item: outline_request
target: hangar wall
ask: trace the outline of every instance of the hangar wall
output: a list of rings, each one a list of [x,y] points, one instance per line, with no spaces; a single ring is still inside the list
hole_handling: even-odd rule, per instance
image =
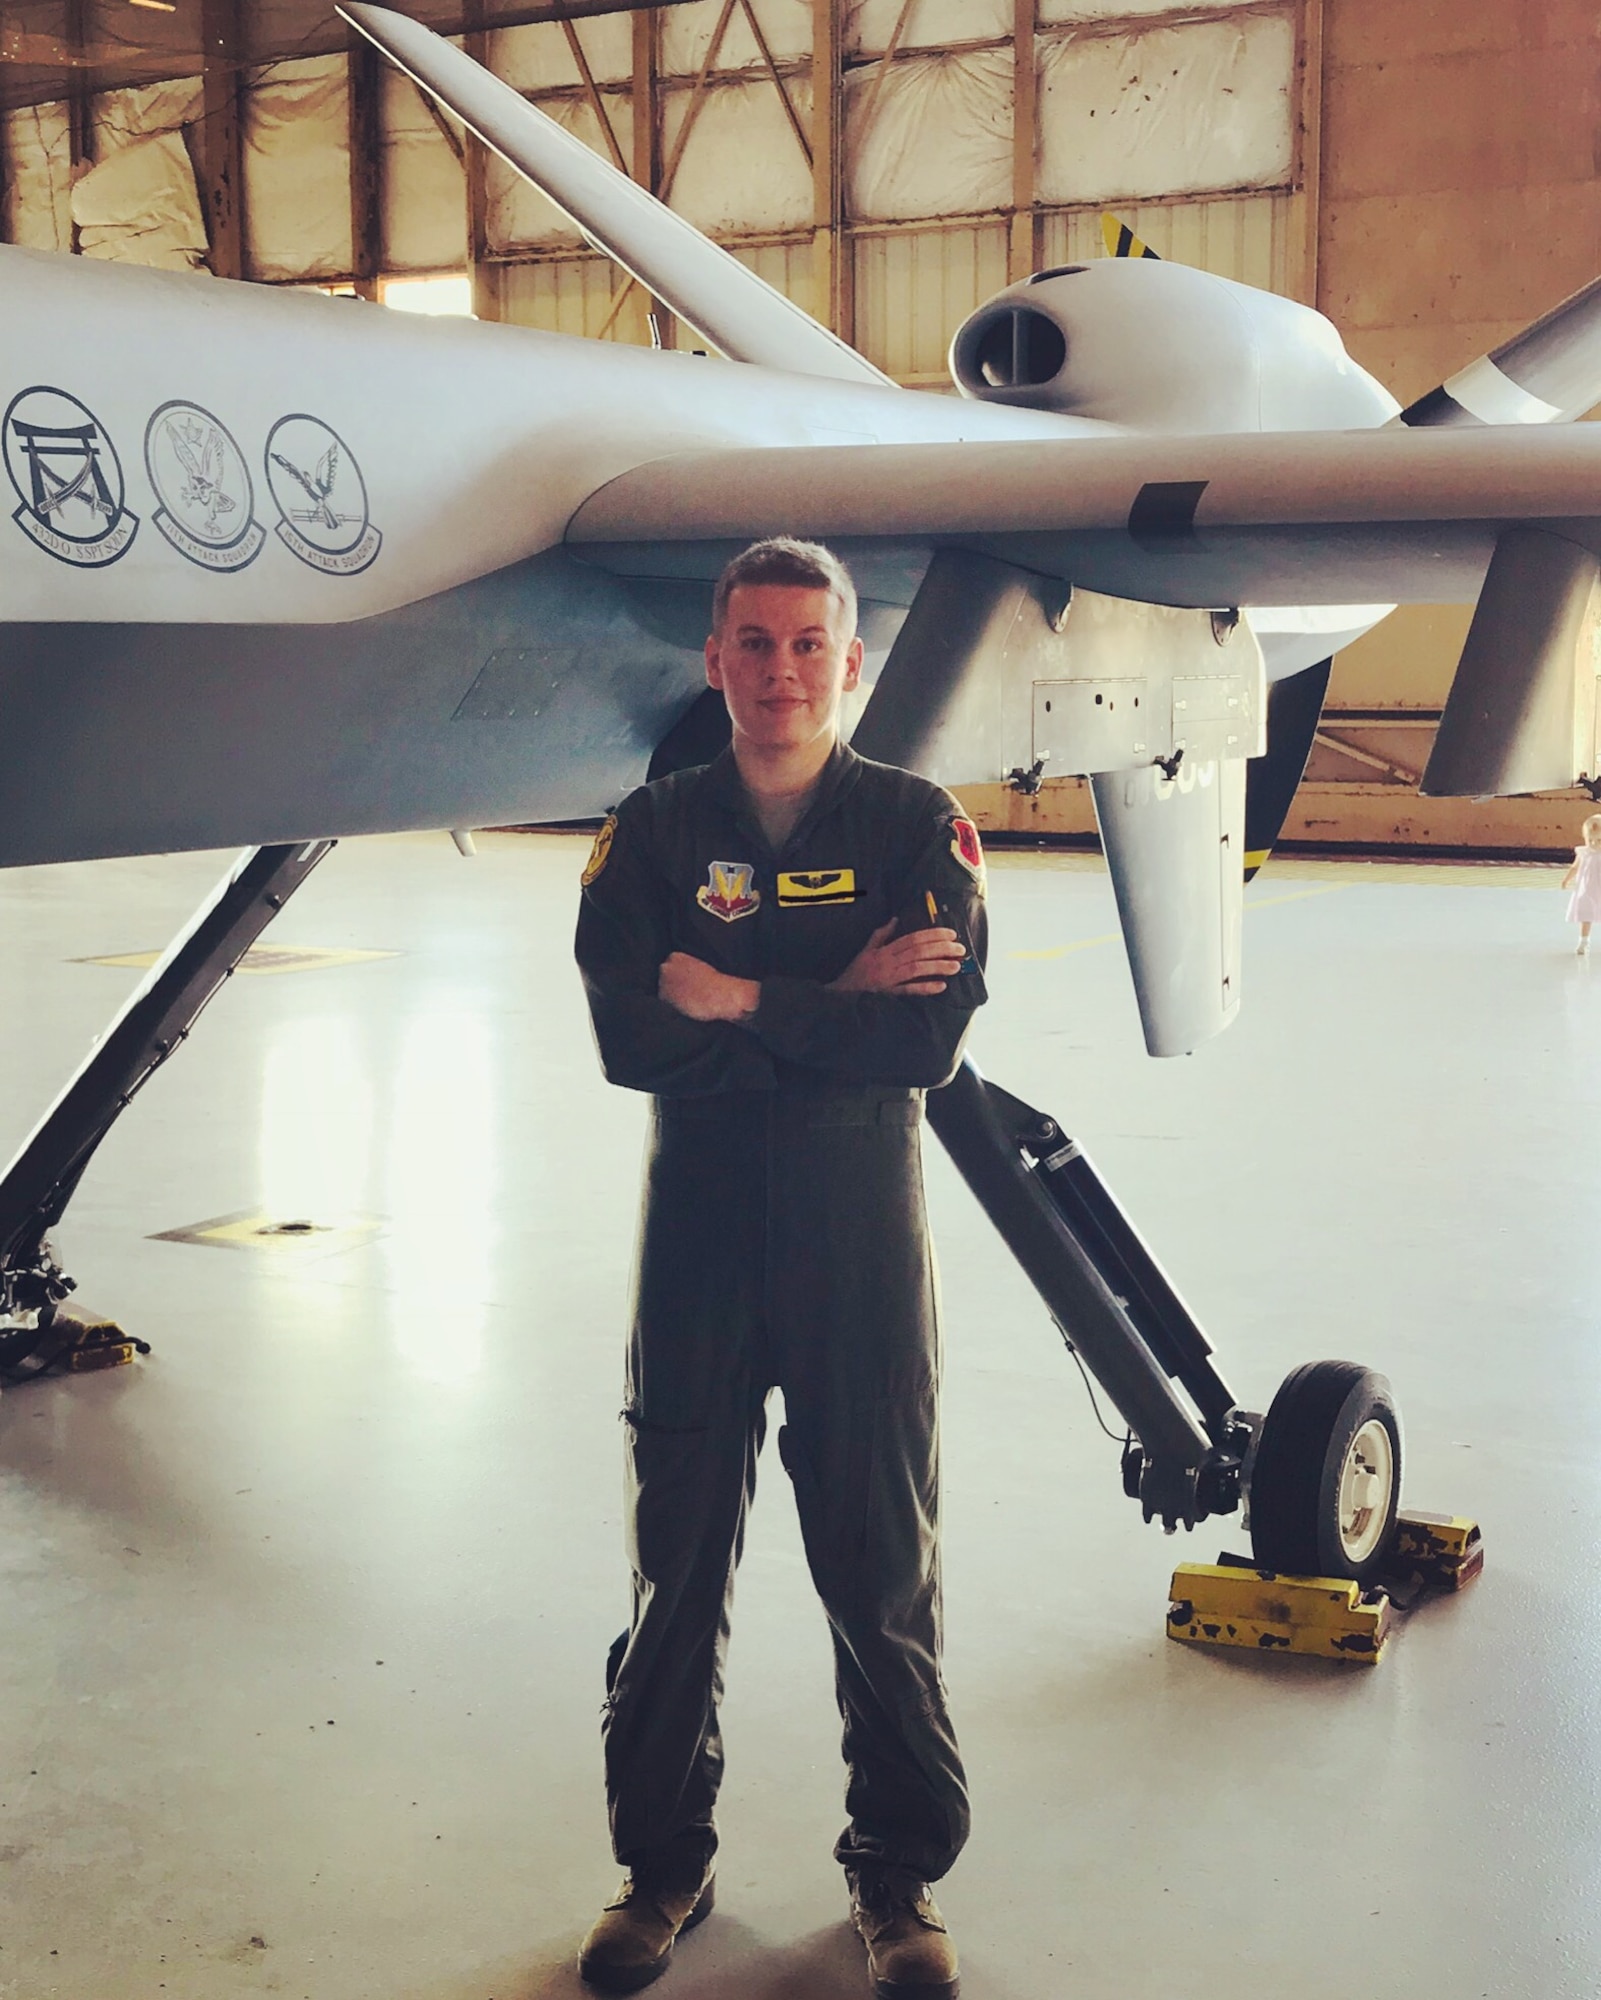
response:
[[[1590,0],[1409,0],[1325,0],[1322,36],[1316,303],[1338,324],[1353,355],[1408,402],[1601,273],[1601,14]],[[1356,780],[1350,761],[1319,749],[1295,811],[1302,837],[1565,851],[1589,802],[1577,791],[1523,802],[1421,800],[1403,781],[1375,770]],[[1335,662],[1330,712],[1382,717],[1404,726],[1331,730],[1405,770],[1421,769],[1470,617],[1462,607],[1403,608]]]
[[[945,386],[949,335],[980,301],[1028,270],[1100,254],[1100,212],[1111,207],[1160,253],[1320,304],[1361,360],[1407,400],[1601,269],[1596,12],[1579,0],[1187,0],[689,0],[689,4],[555,23],[479,27],[464,38],[473,53],[594,147],[653,188],[911,386]],[[479,315],[617,340],[687,337],[538,195],[458,129],[367,47],[247,63],[221,34],[201,75],[102,91],[80,67],[70,97],[11,108],[0,127],[4,234],[17,242],[283,282],[350,286],[369,297],[400,276],[469,271]],[[1526,849],[1567,843],[1571,798],[1481,805],[1421,801],[1414,790],[1467,617],[1445,608],[1405,611],[1339,661],[1326,728],[1289,832],[1300,839]],[[1091,825],[1084,787],[1060,780],[1032,800],[985,789],[972,804],[993,825],[1071,832]],[[208,0],[210,19],[239,20],[238,0]]]

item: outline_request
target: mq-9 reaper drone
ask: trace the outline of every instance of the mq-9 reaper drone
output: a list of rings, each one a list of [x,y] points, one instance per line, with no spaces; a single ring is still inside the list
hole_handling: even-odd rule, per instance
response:
[[[859,578],[872,689],[853,741],[948,785],[1089,775],[1149,1052],[1181,1055],[1220,1031],[1239,1009],[1242,882],[1272,844],[1304,767],[1334,652],[1403,601],[1478,600],[1424,789],[1472,796],[1565,786],[1595,774],[1601,429],[1562,426],[1601,397],[1601,287],[1592,287],[1404,412],[1308,307],[1148,257],[1038,273],[977,310],[951,348],[959,399],[903,389],[453,46],[396,12],[350,3],[344,15],[723,357],[647,350],[499,325],[430,321],[306,295],[0,248],[4,462],[18,501],[0,541],[0,866],[245,843],[248,851],[150,975],[0,1178],[0,1362],[37,1369],[64,1343],[66,1278],[45,1240],[110,1124],[337,835],[597,816],[646,776],[705,760],[726,728],[701,674],[711,581],[734,549],[774,531],[828,539]],[[1276,1569],[1367,1580],[1383,1563],[1400,1492],[1400,1433],[1386,1384],[1355,1364],[1321,1361],[1292,1372],[1264,1419],[1240,1407],[1193,1319],[1077,1145],[970,1065],[928,1105],[935,1131],[1128,1426],[1125,1485],[1170,1528],[1247,1504],[1257,1560]]]

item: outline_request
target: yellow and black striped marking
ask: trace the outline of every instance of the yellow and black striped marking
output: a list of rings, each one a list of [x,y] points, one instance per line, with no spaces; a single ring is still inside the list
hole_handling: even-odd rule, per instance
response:
[[[1103,239],[1108,255],[1115,258],[1145,258],[1160,261],[1158,254],[1133,233],[1128,226],[1109,213],[1103,213],[1101,220]]]

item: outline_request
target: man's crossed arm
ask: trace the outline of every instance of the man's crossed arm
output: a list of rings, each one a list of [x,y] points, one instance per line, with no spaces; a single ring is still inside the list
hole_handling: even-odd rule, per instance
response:
[[[874,931],[865,946],[826,990],[848,993],[876,993],[929,998],[944,992],[947,981],[959,975],[966,952],[953,928],[937,927],[896,935],[898,923],[893,918]],[[740,1023],[755,1013],[761,999],[760,982],[723,973],[690,953],[673,952],[661,963],[657,997],[690,1020]]]

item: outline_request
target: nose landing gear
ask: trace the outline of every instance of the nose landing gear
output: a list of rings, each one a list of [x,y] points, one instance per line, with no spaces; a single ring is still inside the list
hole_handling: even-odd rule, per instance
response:
[[[1234,1511],[1245,1499],[1256,1563],[1265,1570],[1366,1584],[1382,1570],[1394,1544],[1402,1468],[1401,1425],[1386,1378],[1350,1361],[1317,1361],[1291,1371],[1264,1418],[1237,1405],[1200,1327],[1087,1158],[1053,1120],[985,1080],[970,1062],[927,1102],[930,1124],[1076,1351],[1106,1392],[1131,1432],[1121,1460],[1125,1490],[1170,1530]]]

